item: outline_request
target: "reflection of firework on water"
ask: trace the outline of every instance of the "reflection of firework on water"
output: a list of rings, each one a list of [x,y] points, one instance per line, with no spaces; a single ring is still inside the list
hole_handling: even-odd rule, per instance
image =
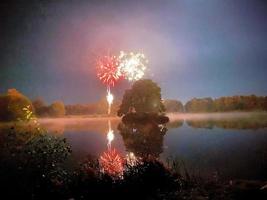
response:
[[[118,56],[119,63],[118,67],[119,75],[121,75],[123,76],[130,81],[133,81],[141,79],[144,75],[144,72],[146,68],[146,63],[147,65],[148,61],[142,53],[137,53],[135,54],[131,52],[132,53],[126,53],[122,51],[121,50],[119,57]]]
[[[109,126],[107,136],[108,144],[108,148],[111,148],[111,143],[114,139],[114,137],[115,137],[113,132],[114,132],[111,128],[111,123],[109,119],[108,124]]]
[[[99,162],[101,169],[103,172],[108,174],[113,177],[117,178],[121,178],[123,174],[124,166],[124,162],[123,158],[119,155],[115,149],[112,149],[105,152],[100,156]]]
[[[131,152],[127,154],[126,157],[126,161],[127,165],[131,166],[135,166],[141,161],[133,154],[135,153]]]
[[[117,56],[105,56],[97,60],[97,74],[98,78],[102,81],[102,83],[107,85],[108,86],[114,86],[117,81],[119,80],[120,76],[120,75],[118,72],[118,64],[119,66],[118,59],[115,57]]]

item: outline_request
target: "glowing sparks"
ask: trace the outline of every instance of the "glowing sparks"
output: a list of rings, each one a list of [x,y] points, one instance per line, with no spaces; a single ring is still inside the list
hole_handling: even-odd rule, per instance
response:
[[[97,63],[97,75],[100,80],[103,84],[107,85],[107,94],[106,98],[108,103],[108,113],[109,115],[111,111],[111,107],[114,98],[110,91],[110,86],[114,86],[116,82],[120,79],[121,75],[118,72],[118,60],[116,56],[104,56],[104,57],[98,60]]]
[[[114,139],[114,135],[113,130],[109,130],[107,136],[108,142],[108,146],[111,147],[111,143]]]
[[[105,173],[106,173],[115,178],[120,177],[118,178],[122,178],[123,173],[124,169],[124,162],[123,158],[119,155],[115,149],[108,150],[108,151],[103,153],[100,157],[99,162],[101,170]]]
[[[114,97],[113,96],[110,92],[111,91],[108,91],[107,100],[109,104],[112,104],[113,102]]]
[[[97,75],[100,80],[105,84],[108,86],[114,86],[117,81],[122,77],[130,81],[133,81],[141,79],[144,76],[146,68],[148,61],[145,57],[145,55],[141,53],[126,53],[123,51],[121,51],[119,56],[118,57],[114,56],[105,56],[97,61]]]
[[[118,69],[118,74],[122,76],[130,81],[133,81],[141,79],[144,75],[144,73],[146,69],[146,65],[148,62],[148,61],[142,53],[138,53],[134,54],[133,52],[129,53],[124,53],[126,52],[121,51],[119,56],[118,58],[119,62]]]
[[[110,114],[111,110],[111,106],[113,102],[114,98],[115,97],[111,94],[109,86],[107,88],[107,94],[106,98],[108,103],[108,114]]]
[[[133,152],[129,152],[131,153],[126,154],[126,161],[127,165],[132,166],[134,166],[138,164],[139,159],[135,156]]]
[[[98,78],[102,81],[102,83],[107,85],[108,86],[114,86],[121,76],[120,75],[118,72],[118,64],[119,66],[118,60],[116,56],[105,56],[102,58],[97,60],[97,74]]]
[[[111,127],[111,122],[112,121],[108,120],[108,131],[107,135],[108,145],[107,145],[110,150],[111,146],[111,143],[114,139],[115,137],[114,132]]]

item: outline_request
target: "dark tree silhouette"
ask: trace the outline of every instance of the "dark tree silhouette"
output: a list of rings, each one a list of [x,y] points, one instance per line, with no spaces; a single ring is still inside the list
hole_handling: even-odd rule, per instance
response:
[[[131,89],[125,91],[122,102],[118,111],[118,115],[120,116],[124,115],[130,111],[128,110],[134,110],[137,112],[149,112],[160,113],[165,111],[165,109],[161,99],[161,89],[156,83],[149,79],[142,79],[144,80],[139,80],[134,83]]]

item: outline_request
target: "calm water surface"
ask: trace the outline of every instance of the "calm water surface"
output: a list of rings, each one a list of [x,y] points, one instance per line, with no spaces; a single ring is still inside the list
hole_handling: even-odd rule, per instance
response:
[[[120,119],[111,119],[111,128],[114,132],[115,137],[111,145],[124,156],[128,152],[134,152],[137,156],[147,152],[151,153],[165,161],[168,159],[176,159],[184,162],[185,166],[193,172],[198,174],[210,176],[218,176],[226,178],[259,179],[267,179],[267,129],[265,124],[248,124],[246,121],[233,119],[227,120],[213,120],[209,119],[193,120],[175,120],[168,124],[166,130],[161,127],[155,131],[155,135],[150,137],[136,136],[136,130],[131,131],[131,133],[127,133],[128,129],[119,130],[118,127],[120,123]],[[103,152],[107,150],[107,133],[109,129],[108,119],[66,119],[64,120],[45,120],[41,121],[43,126],[55,134],[65,137],[72,147],[74,159],[80,160],[89,155],[95,157],[99,157]],[[142,126],[144,131],[151,130],[151,126]]]

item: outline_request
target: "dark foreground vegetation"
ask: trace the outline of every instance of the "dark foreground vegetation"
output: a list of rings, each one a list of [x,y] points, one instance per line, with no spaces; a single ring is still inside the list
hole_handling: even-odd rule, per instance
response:
[[[125,123],[120,124],[119,129],[126,143],[126,149],[135,153],[138,157],[134,161],[123,158],[121,163],[116,163],[115,160],[106,164],[112,167],[105,170],[99,158],[89,155],[78,163],[73,160],[71,148],[67,140],[61,137],[53,136],[48,133],[31,120],[26,120],[26,122],[16,124],[1,130],[0,139],[0,179],[1,195],[5,196],[9,199],[16,198],[25,199],[102,199],[106,198],[113,199],[215,199],[265,199],[267,194],[264,182],[256,181],[232,180],[221,180],[216,176],[207,179],[190,173],[186,168],[183,163],[177,160],[169,160],[164,163],[158,159],[159,155],[163,150],[151,149],[148,142],[155,141],[153,142],[162,141],[162,137],[166,133],[166,129],[155,126],[150,123],[137,124],[132,122]],[[113,173],[118,169],[116,164],[122,164],[123,168],[119,173]],[[133,126],[142,132],[129,133],[129,130],[134,130]],[[160,143],[158,147],[163,146]]]

